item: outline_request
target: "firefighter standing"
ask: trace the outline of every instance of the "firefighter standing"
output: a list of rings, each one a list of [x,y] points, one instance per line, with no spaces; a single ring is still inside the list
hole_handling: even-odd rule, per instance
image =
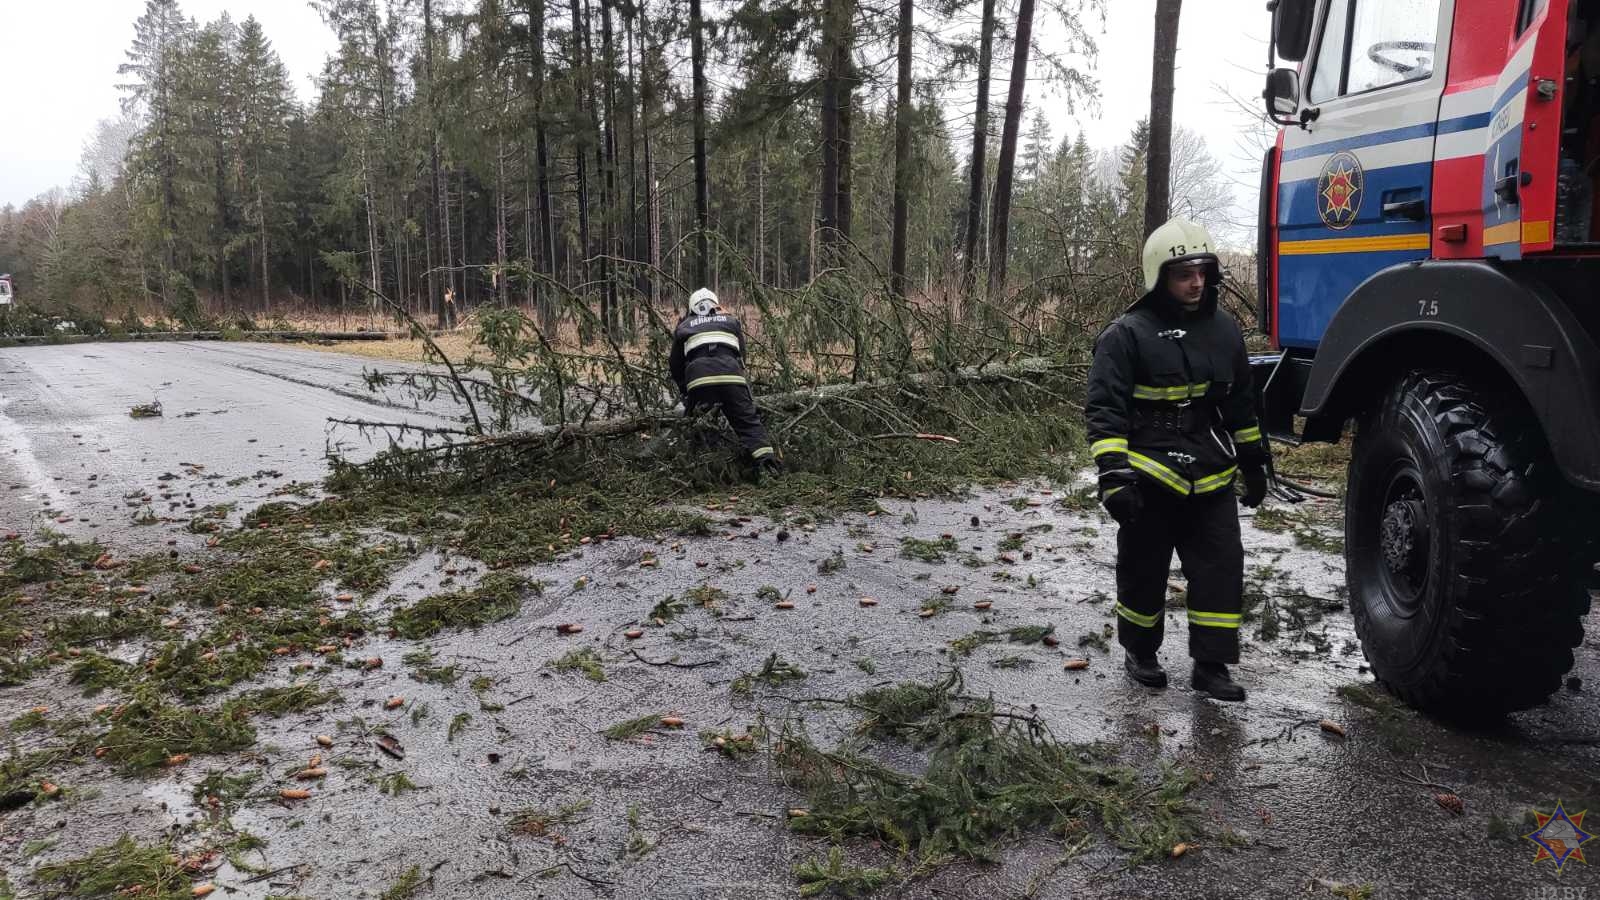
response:
[[[742,362],[744,346],[742,328],[737,319],[722,312],[716,294],[701,287],[690,296],[688,311],[676,327],[669,362],[671,375],[682,396],[686,414],[693,415],[698,408],[719,406],[738,436],[747,458],[758,473],[775,474],[782,471],[782,463],[770,441],[756,406]]]
[[[1119,525],[1116,579],[1119,635],[1129,676],[1146,687],[1164,688],[1168,679],[1156,656],[1163,639],[1165,598],[1173,549],[1177,550],[1188,585],[1189,652],[1193,660],[1192,687],[1220,700],[1242,701],[1246,692],[1231,680],[1226,665],[1238,663],[1244,557],[1233,485],[1241,473],[1246,488],[1242,502],[1253,509],[1265,498],[1269,453],[1256,419],[1255,392],[1241,331],[1232,316],[1216,309],[1221,268],[1208,232],[1195,222],[1175,218],[1152,233],[1143,250],[1143,270],[1147,293],[1102,333],[1096,344],[1086,403],[1088,435],[1099,471],[1099,499]]]

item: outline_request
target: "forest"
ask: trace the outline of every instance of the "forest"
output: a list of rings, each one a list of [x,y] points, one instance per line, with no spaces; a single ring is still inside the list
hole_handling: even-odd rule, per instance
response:
[[[72,185],[0,211],[0,271],[12,272],[20,298],[37,310],[84,319],[254,323],[288,315],[403,308],[429,324],[449,328],[483,307],[537,311],[548,321],[576,309],[578,322],[627,335],[706,283],[735,303],[784,304],[784,298],[947,307],[960,317],[993,303],[1011,320],[1070,306],[1083,324],[1137,293],[1137,247],[1145,232],[1150,127],[1142,122],[1119,148],[1092,148],[1082,134],[1052,134],[1046,104],[1092,111],[1098,102],[1102,0],[942,0],[927,6],[848,0],[320,0],[312,4],[339,41],[303,104],[270,36],[254,18],[193,22],[175,0],[147,0],[120,71],[123,112],[96,128]],[[1170,206],[1244,245],[1250,239],[1222,165],[1196,134],[1180,129],[1170,137]],[[1252,275],[1247,255],[1231,267],[1247,291]]]

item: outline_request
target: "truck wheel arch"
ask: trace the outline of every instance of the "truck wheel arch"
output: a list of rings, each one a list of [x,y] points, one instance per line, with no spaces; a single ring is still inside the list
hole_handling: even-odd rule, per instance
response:
[[[1370,277],[1341,305],[1324,333],[1307,379],[1300,412],[1307,418],[1307,440],[1337,440],[1344,423],[1375,403],[1390,379],[1419,364],[1447,365],[1481,377],[1497,374],[1515,386],[1539,421],[1558,467],[1570,482],[1589,491],[1600,491],[1600,347],[1555,289],[1564,283],[1543,278],[1538,263],[1499,265],[1478,261],[1427,261],[1391,267]]]

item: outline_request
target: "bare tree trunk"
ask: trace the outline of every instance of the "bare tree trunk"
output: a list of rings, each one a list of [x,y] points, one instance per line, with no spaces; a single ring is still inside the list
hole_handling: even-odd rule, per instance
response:
[[[840,53],[839,132],[838,225],[839,234],[848,242],[853,232],[853,125],[855,73],[853,48],[855,0],[841,0],[844,6]]]
[[[699,286],[704,286],[710,283],[709,206],[709,189],[706,152],[706,99],[705,56],[701,0],[690,0],[690,18],[694,106],[693,119],[697,241],[696,281]]]
[[[893,291],[903,302],[907,295],[907,248],[909,217],[909,196],[911,188],[911,84],[914,0],[900,0],[898,31],[898,77],[895,116],[895,167],[891,256],[891,274]]]
[[[627,101],[627,114],[625,118],[627,129],[628,169],[628,204],[626,258],[632,262],[639,261],[641,240],[640,227],[638,148],[637,122],[634,113],[638,105],[637,84],[635,70],[634,10],[629,6],[623,6],[622,11],[626,41],[625,54],[627,71],[624,83]],[[637,301],[634,296],[639,286],[638,271],[636,265],[631,276],[628,309],[625,316],[628,335],[635,335],[637,327],[636,317]]]
[[[262,314],[269,314],[271,305],[269,263],[269,246],[266,222],[266,209],[263,190],[261,184],[259,155],[257,161],[255,182],[257,202],[257,212],[261,258],[262,298]]]
[[[1032,19],[1035,5],[1034,0],[1020,0],[1015,37],[1015,45],[996,181],[993,212],[990,223],[992,252],[990,263],[990,294],[995,297],[1002,296],[1006,276],[1010,210],[1017,141],[1020,129],[1031,39]]]
[[[497,176],[496,180],[497,226],[496,242],[497,258],[496,284],[498,301],[502,308],[509,305],[507,278],[507,224],[505,178],[505,154],[504,141],[501,137],[497,142]]]
[[[822,160],[819,225],[821,230],[820,241],[824,267],[837,265],[840,259],[839,249],[850,236],[853,216],[851,189],[853,86],[853,0],[825,0],[821,51],[823,71],[821,104]]]
[[[1176,54],[1182,0],[1157,0],[1156,6],[1147,164],[1146,200],[1144,214],[1144,236],[1148,236],[1167,220],[1170,212],[1170,185],[1172,120]]]
[[[763,129],[758,147],[757,156],[757,216],[755,240],[756,279],[758,284],[765,284],[766,206],[766,156],[767,134]]]
[[[619,333],[621,317],[618,300],[614,258],[620,256],[618,231],[620,218],[617,214],[618,194],[616,183],[616,173],[618,165],[617,138],[615,123],[616,97],[616,72],[618,68],[612,36],[611,0],[600,0],[602,16],[602,68],[605,73],[603,152],[603,244],[605,257],[602,261],[604,323],[614,336]]]
[[[590,253],[590,221],[588,205],[588,189],[586,164],[587,136],[581,134],[575,137],[575,171],[579,224],[579,255],[580,265],[579,282],[587,282],[587,260]],[[586,43],[583,37],[584,23],[581,7],[582,0],[570,0],[574,66],[577,71],[574,75],[576,82],[576,119],[581,120],[584,114],[585,100],[587,93],[588,68],[584,59],[583,48]]]
[[[544,119],[545,19],[544,0],[529,0],[528,10],[532,48],[532,91],[533,95],[537,186],[538,254],[535,259],[539,271],[553,278],[556,274],[555,232],[550,183],[549,151]],[[541,289],[535,288],[536,293],[542,293]]]
[[[644,157],[646,188],[648,258],[651,268],[646,285],[647,302],[654,306],[658,296],[657,273],[661,266],[661,201],[654,160],[650,126],[650,117],[654,103],[654,89],[649,52],[649,28],[646,14],[647,0],[640,0],[637,10],[639,16],[640,52],[640,85],[641,101],[639,115]]]
[[[988,119],[993,37],[995,28],[995,0],[984,0],[980,36],[976,108],[971,158],[963,265],[963,287],[969,291],[973,288],[975,268],[978,262],[979,248],[978,240],[981,233],[987,159]]]
[[[373,204],[368,148],[362,147],[363,197],[366,213],[370,277],[373,288],[378,291],[382,290],[379,271],[380,263],[377,241],[377,232],[376,221]]]
[[[468,281],[465,267],[468,263],[469,253],[467,238],[467,195],[465,181],[465,166],[457,170],[458,187],[461,206],[460,224],[461,244],[460,264],[463,268],[460,277],[460,293],[457,298],[457,303],[452,310],[450,326],[454,327],[458,322],[458,315],[468,307]]]
[[[428,273],[428,306],[435,319],[436,326],[444,326],[449,313],[441,302],[441,290],[435,261],[443,262],[446,278],[446,291],[453,282],[453,263],[449,243],[448,211],[441,206],[446,202],[447,186],[441,171],[437,104],[434,76],[433,53],[434,38],[432,0],[423,0],[424,24],[424,77],[426,83],[430,162],[430,207],[427,218],[436,226],[431,230],[435,240],[442,240],[441,253],[429,253],[430,261]]]
[[[839,103],[840,79],[838,71],[838,45],[841,41],[838,9],[843,0],[825,0],[822,28],[822,67],[820,124],[821,136],[821,168],[816,231],[820,231],[820,240],[830,253],[837,240],[840,139]],[[816,271],[815,263],[817,236],[813,233],[812,272]]]

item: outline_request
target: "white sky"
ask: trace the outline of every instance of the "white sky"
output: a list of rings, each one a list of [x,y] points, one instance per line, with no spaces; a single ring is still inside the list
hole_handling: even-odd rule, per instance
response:
[[[118,113],[117,66],[122,63],[144,0],[0,0],[0,185],[0,204],[20,204],[54,186],[67,186],[76,173],[82,145],[97,121]],[[1249,121],[1225,95],[1225,91],[1254,103],[1262,87],[1268,18],[1264,0],[1187,0],[1180,33],[1175,118],[1178,124],[1200,133],[1237,182],[1235,190],[1243,212],[1253,214],[1257,161],[1254,141],[1240,138]],[[1148,109],[1154,0],[1108,0],[1104,32],[1093,26],[1100,49],[1098,68],[1102,99],[1096,116],[1082,109],[1073,118],[1060,102],[1030,85],[1029,106],[1042,102],[1057,138],[1086,129],[1090,143],[1099,149],[1119,144]],[[336,42],[315,12],[302,0],[181,0],[184,13],[202,24],[227,10],[237,21],[254,14],[289,68],[303,101],[312,97],[311,80]],[[995,104],[1002,105],[1006,71],[997,65]],[[1039,16],[1049,16],[1045,4],[1040,4]],[[1042,21],[1044,41],[1052,31]]]

